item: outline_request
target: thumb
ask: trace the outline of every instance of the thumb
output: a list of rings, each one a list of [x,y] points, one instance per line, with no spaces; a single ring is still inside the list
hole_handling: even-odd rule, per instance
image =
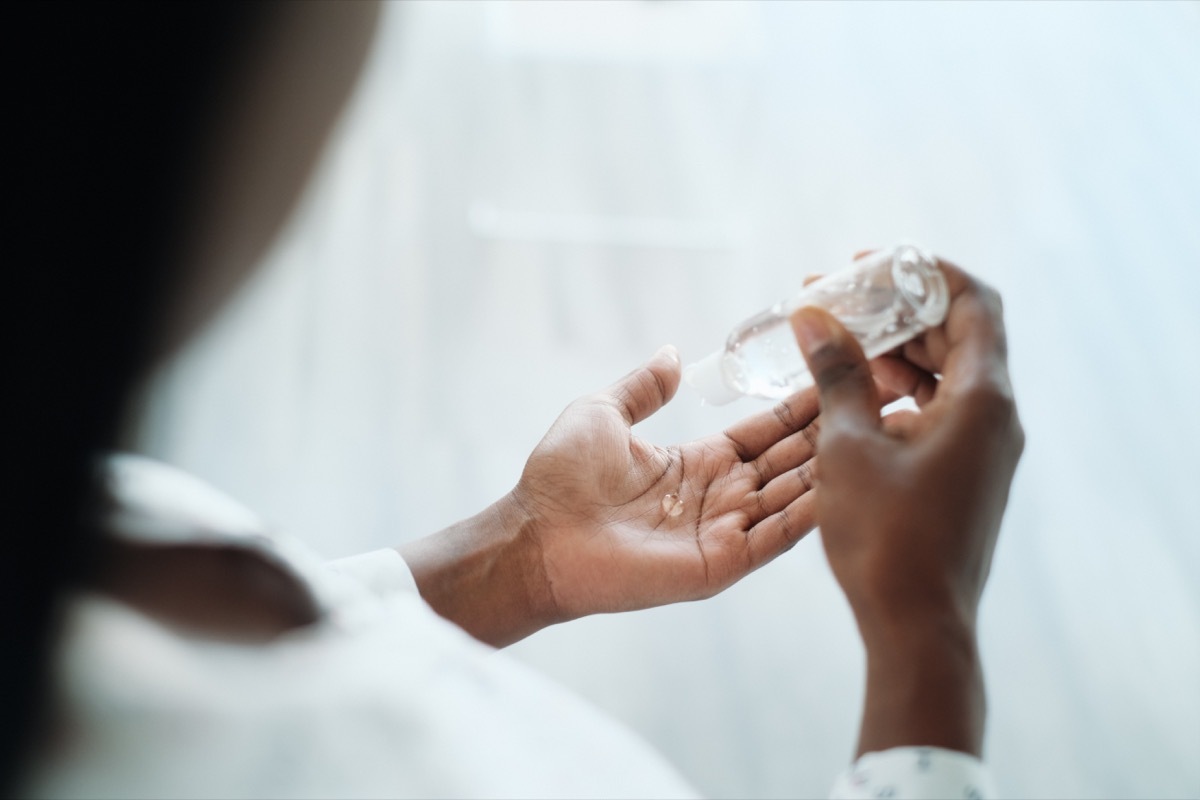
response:
[[[632,371],[608,388],[606,393],[610,395],[624,418],[632,426],[653,414],[674,396],[680,381],[681,368],[679,353],[673,345],[666,345],[658,350],[646,363]]]
[[[853,429],[878,428],[880,424],[880,403],[875,382],[861,347],[849,332],[830,314],[819,308],[805,306],[792,314],[791,324],[798,343],[818,387],[823,428],[845,427]]]

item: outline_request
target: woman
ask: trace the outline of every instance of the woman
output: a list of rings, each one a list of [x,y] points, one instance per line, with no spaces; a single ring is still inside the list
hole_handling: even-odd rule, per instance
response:
[[[808,308],[792,324],[819,387],[703,440],[665,449],[639,440],[629,429],[670,400],[680,382],[678,356],[668,347],[610,387],[571,404],[536,449],[514,491],[469,520],[403,547],[324,566],[293,542],[269,535],[251,514],[171,470],[130,459],[109,459],[141,378],[196,331],[244,279],[287,216],[361,66],[378,11],[370,4],[305,4],[25,9],[14,27],[29,46],[24,148],[31,260],[18,279],[18,408],[10,437],[19,475],[9,488],[26,554],[6,560],[4,616],[10,711],[4,751],[8,783],[31,795],[677,796],[691,791],[649,748],[575,699],[490,652],[546,626],[583,616],[712,596],[789,548],[819,522],[831,565],[855,612],[869,657],[858,766],[834,790],[851,797],[904,788],[922,796],[988,789],[980,762],[984,709],[974,618],[1022,439],[1007,374],[1000,306],[994,291],[942,261],[953,300],[945,325],[871,366],[837,321]],[[882,400],[911,394],[923,410],[879,418]]]

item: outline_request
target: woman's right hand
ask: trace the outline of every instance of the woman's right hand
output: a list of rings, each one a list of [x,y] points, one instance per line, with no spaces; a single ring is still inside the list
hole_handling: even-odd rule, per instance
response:
[[[952,297],[945,322],[892,355],[868,364],[856,340],[831,316],[816,308],[799,309],[792,318],[793,328],[819,388],[821,406],[817,516],[829,562],[856,616],[868,653],[868,686],[859,753],[904,745],[931,745],[980,754],[984,711],[983,694],[974,629],[977,606],[986,579],[1008,493],[1024,440],[1007,371],[1005,338],[999,294],[954,265],[940,261]],[[898,412],[882,419],[876,380],[886,388],[915,397],[921,411]]]

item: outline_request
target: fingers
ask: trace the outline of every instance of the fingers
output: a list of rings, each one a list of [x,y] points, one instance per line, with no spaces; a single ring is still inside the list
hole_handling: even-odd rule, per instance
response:
[[[821,412],[826,429],[874,429],[879,427],[880,402],[874,379],[860,345],[840,323],[825,311],[812,307],[798,309],[791,317],[792,327],[801,350],[818,386]]]
[[[876,379],[883,388],[900,397],[912,397],[919,406],[923,406],[933,399],[938,383],[937,378],[925,370],[918,367],[902,357],[889,355],[876,358],[870,362],[870,367]]]
[[[922,407],[933,400],[933,389],[940,385],[942,395],[957,394],[979,388],[1010,392],[1007,368],[1007,351],[1001,297],[993,288],[949,261],[938,258],[938,265],[946,279],[951,301],[945,321],[872,364],[877,379],[882,386],[915,397]]]
[[[732,442],[737,453],[743,461],[753,461],[774,445],[812,424],[818,413],[818,399],[815,391],[807,390],[793,395],[767,411],[760,412],[736,423],[725,431],[724,435]]]
[[[816,526],[816,504],[817,492],[806,492],[798,497],[777,513],[769,515],[750,528],[746,535],[752,568],[756,568],[766,563],[793,546]]]
[[[680,357],[675,347],[668,344],[655,353],[648,362],[634,370],[609,387],[606,392],[611,398],[626,421],[631,425],[638,423],[656,412],[672,398],[678,389],[681,374]]]
[[[929,353],[929,347],[928,340],[940,337],[942,350],[944,353],[944,335],[939,328],[926,333],[900,347],[899,352],[907,361],[931,374],[935,374],[937,369]]]
[[[777,477],[804,464],[816,455],[821,418],[817,417],[798,431],[772,445],[756,458],[749,462],[759,477],[760,486],[764,486]]]
[[[891,436],[901,439],[912,439],[916,433],[923,420],[922,415],[918,412],[906,409],[893,412],[885,416],[882,421],[882,426],[885,432]]]
[[[939,332],[941,338],[933,338],[926,342],[927,355],[942,374],[945,393],[952,394],[983,387],[1010,392],[1007,365],[1007,348],[1001,297],[996,290],[952,264],[943,260],[938,260],[951,291],[951,304],[945,321]]]
[[[877,376],[875,376],[876,388],[877,394],[879,398],[881,407],[885,407],[889,404],[901,399],[906,396],[881,383]]]
[[[947,412],[956,423],[942,427],[942,434],[949,438],[963,437],[963,424],[977,435],[982,429],[1008,437],[1019,454],[1023,434],[1016,413],[1007,364],[1007,348],[1001,297],[996,290],[950,262],[939,258],[939,266],[946,278],[951,298],[945,322],[904,348],[905,358],[942,375],[937,396],[925,409],[935,417]],[[900,435],[911,434],[916,425],[907,420],[898,420],[887,424],[887,429]]]
[[[753,494],[753,504],[749,509],[752,519],[757,521],[780,512],[799,497],[811,491],[816,487],[818,478],[818,458],[813,458],[773,479],[760,490]]]

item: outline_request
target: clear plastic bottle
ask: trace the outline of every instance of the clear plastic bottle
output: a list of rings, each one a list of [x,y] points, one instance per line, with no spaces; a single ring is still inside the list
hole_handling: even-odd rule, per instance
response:
[[[724,348],[685,368],[684,378],[710,405],[723,405],[743,395],[780,400],[815,383],[794,338],[789,316],[800,307],[819,306],[837,317],[858,340],[868,359],[884,354],[943,321],[947,310],[949,297],[945,280],[933,257],[914,245],[901,245],[891,250],[877,251],[815,281],[797,295],[743,322],[732,331]]]

